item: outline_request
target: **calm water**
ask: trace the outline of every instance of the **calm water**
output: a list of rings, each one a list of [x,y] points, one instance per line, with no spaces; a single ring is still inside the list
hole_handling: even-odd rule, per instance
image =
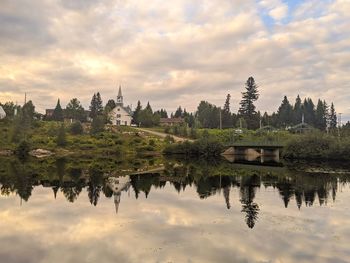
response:
[[[167,165],[165,171],[151,174],[131,175],[123,191],[115,193],[109,188],[103,173],[96,170],[85,170],[73,162],[57,161],[48,164],[39,162],[22,164],[16,161],[4,160],[2,164],[0,180],[1,187],[0,208],[0,262],[282,262],[350,262],[350,174],[343,169],[333,168],[319,171],[318,167],[278,167],[231,164],[227,162],[178,163],[174,166],[175,161]],[[115,173],[133,173],[126,168],[115,166]],[[43,174],[40,169],[43,165],[48,172]]]

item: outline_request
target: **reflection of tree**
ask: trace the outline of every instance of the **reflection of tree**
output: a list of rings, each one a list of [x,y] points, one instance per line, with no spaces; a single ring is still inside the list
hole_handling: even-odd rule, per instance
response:
[[[16,188],[18,194],[23,200],[28,201],[29,198],[33,189],[33,177],[28,171],[25,163],[21,163],[17,161],[15,161],[11,163],[10,170],[10,175],[14,180],[14,188]]]
[[[287,180],[283,180],[279,182],[278,181],[277,185],[276,185],[279,190],[279,192],[282,197],[282,198],[286,209],[288,206],[288,204],[293,195],[294,190],[292,184]]]
[[[246,224],[247,224],[249,228],[253,228],[255,225],[256,220],[257,222],[258,217],[259,209],[260,211],[258,204],[251,202],[245,202],[241,200],[242,204],[242,208],[241,212],[245,213],[246,214],[245,217]]]
[[[259,208],[258,204],[257,204],[253,202],[255,197],[256,188],[260,187],[260,179],[257,175],[253,175],[248,177],[248,176],[243,179],[242,180],[242,184],[240,190],[240,197],[241,197],[240,201],[242,204],[242,208],[241,212],[245,213],[245,221],[249,228],[253,228],[258,218]]]
[[[90,175],[89,180],[87,191],[88,191],[88,195],[90,203],[96,206],[98,202],[102,188],[103,182],[103,172],[102,172],[97,168],[99,167],[94,167],[90,169],[89,174]]]

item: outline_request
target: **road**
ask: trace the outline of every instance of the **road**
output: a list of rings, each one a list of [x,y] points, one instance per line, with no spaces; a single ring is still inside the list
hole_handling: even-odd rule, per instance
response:
[[[174,138],[175,142],[182,142],[186,141],[193,142],[193,140],[192,139],[184,138],[176,136],[169,134],[164,133],[151,130],[140,128],[133,127],[137,130],[154,135],[159,137],[164,138],[169,135]]]

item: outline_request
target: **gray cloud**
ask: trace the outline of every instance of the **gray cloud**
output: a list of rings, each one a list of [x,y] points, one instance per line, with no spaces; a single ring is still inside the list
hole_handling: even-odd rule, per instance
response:
[[[302,3],[290,14],[287,22],[281,22],[287,14],[283,1],[233,1],[221,0],[220,4],[209,1],[192,1],[178,0],[169,2],[149,1],[145,2],[116,0],[94,1],[19,1],[5,1],[0,4],[0,54],[2,58],[0,66],[1,81],[0,100],[19,100],[22,96],[19,92],[27,91],[40,110],[51,102],[53,107],[58,96],[65,102],[72,97],[78,97],[87,107],[93,93],[100,90],[105,101],[116,96],[116,86],[122,83],[126,101],[135,105],[137,100],[150,101],[155,108],[162,107],[172,111],[180,104],[193,111],[202,99],[221,105],[229,92],[233,98],[232,107],[237,111],[240,94],[248,77],[253,75],[260,87],[261,96],[257,106],[262,111],[275,111],[285,94],[293,101],[297,94],[334,102],[338,111],[350,115],[348,104],[350,98],[349,85],[350,31],[348,27],[350,7],[344,1],[336,0],[324,3],[317,3],[317,9],[310,9],[309,2]],[[272,25],[266,25],[260,14],[273,16],[277,22]],[[48,99],[44,102],[38,100],[43,93]]]

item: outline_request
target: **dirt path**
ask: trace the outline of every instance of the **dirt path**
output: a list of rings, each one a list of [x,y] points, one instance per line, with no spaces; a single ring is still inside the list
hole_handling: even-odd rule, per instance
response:
[[[175,142],[182,142],[186,141],[193,142],[193,140],[192,139],[184,138],[176,136],[169,134],[164,133],[155,131],[142,128],[136,128],[135,126],[135,129],[143,132],[158,136],[159,137],[164,138],[169,135],[174,138]]]

